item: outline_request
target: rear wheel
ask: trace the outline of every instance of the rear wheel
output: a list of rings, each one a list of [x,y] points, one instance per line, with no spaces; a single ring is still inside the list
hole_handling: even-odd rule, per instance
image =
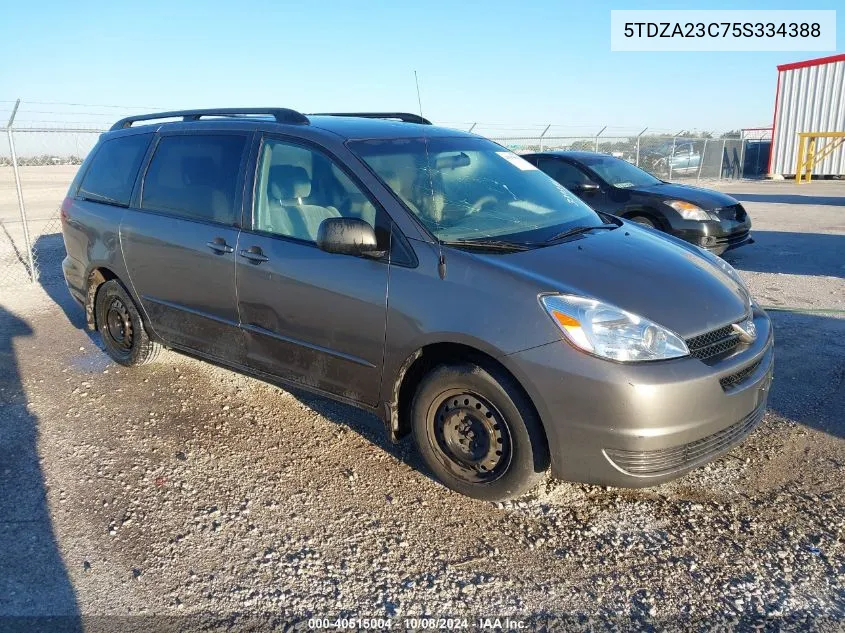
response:
[[[151,362],[158,356],[161,346],[150,339],[146,332],[138,310],[133,301],[120,282],[116,280],[109,280],[101,285],[96,294],[94,310],[97,329],[101,336],[105,350],[112,359],[123,366],[133,366]]]
[[[423,459],[436,477],[449,488],[471,497],[491,501],[510,499],[523,494],[539,482],[548,466],[548,448],[541,425],[533,408],[513,380],[502,372],[489,371],[476,364],[439,365],[423,378],[414,397],[411,410],[414,437]]]

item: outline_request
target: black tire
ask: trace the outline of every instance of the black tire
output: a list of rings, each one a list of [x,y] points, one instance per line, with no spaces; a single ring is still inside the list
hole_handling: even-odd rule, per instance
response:
[[[660,228],[655,221],[648,217],[643,215],[633,215],[627,218],[628,220],[641,225],[644,226],[655,229],[660,230]]]
[[[500,501],[518,497],[539,483],[549,464],[549,451],[541,423],[532,405],[511,378],[502,371],[489,370],[471,363],[438,365],[421,380],[411,406],[412,429],[416,444],[426,464],[440,482],[453,490],[470,497],[488,501]]]
[[[145,330],[144,325],[136,305],[120,282],[116,280],[108,280],[97,289],[94,308],[95,321],[107,354],[116,362],[125,366],[136,366],[154,361],[160,352],[161,345],[151,340]]]

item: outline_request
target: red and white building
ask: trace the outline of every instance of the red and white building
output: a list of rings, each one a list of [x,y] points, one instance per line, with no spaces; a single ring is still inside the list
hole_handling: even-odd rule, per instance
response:
[[[772,144],[769,162],[768,173],[773,176],[795,176],[799,132],[845,132],[845,53],[832,56],[777,66],[778,76],[772,134]],[[834,175],[845,175],[845,143],[813,168],[813,176]]]

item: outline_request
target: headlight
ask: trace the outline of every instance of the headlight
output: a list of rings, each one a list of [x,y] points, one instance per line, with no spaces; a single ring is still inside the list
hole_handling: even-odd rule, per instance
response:
[[[668,359],[686,356],[690,353],[685,343],[678,335],[649,320],[616,307],[596,300],[573,295],[546,295],[541,297],[541,303],[549,315],[570,343],[580,349],[600,357],[623,362]]]
[[[696,205],[688,202],[677,200],[670,200],[665,203],[674,209],[686,220],[703,221],[712,220],[711,216],[703,209]]]

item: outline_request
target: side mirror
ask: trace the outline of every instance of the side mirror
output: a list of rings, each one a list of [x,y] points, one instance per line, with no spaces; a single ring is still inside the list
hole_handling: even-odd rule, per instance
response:
[[[575,188],[575,192],[580,194],[589,195],[597,193],[600,189],[599,185],[591,182],[585,182],[578,184]]]
[[[384,256],[385,251],[378,249],[377,240],[373,227],[364,220],[356,218],[339,217],[324,219],[319,226],[317,238],[317,246],[325,252],[357,256],[365,256],[377,258]]]

